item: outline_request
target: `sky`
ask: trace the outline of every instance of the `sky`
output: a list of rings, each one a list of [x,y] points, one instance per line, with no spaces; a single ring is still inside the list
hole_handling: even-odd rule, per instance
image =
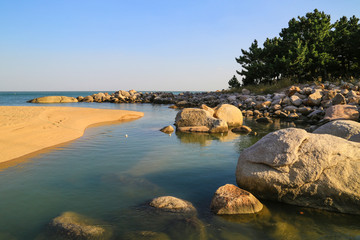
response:
[[[283,0],[177,0],[56,0],[34,0],[30,1],[16,0],[0,0],[0,91],[110,91],[134,89],[140,91],[211,91],[228,88],[228,82],[241,66],[234,60],[241,55],[241,49],[247,49],[256,38],[262,45],[264,39],[276,37],[292,17],[303,16],[316,8],[330,15],[333,23],[343,16],[350,17],[354,15],[360,18],[360,0],[303,0],[299,1]]]

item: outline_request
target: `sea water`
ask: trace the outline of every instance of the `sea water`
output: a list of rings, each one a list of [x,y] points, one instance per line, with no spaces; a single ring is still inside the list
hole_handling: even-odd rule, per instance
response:
[[[259,134],[255,136],[234,134],[230,132],[226,134],[199,134],[182,133],[164,134],[158,130],[167,125],[173,124],[177,110],[169,109],[167,105],[136,104],[88,103],[52,104],[43,105],[26,103],[28,99],[48,95],[62,95],[71,96],[88,95],[92,92],[62,92],[58,94],[42,92],[3,93],[0,96],[0,105],[47,106],[65,106],[131,110],[144,112],[144,117],[134,121],[88,128],[83,137],[42,152],[34,156],[0,165],[0,239],[53,239],[48,226],[52,219],[67,211],[72,211],[100,221],[112,230],[112,239],[125,239],[131,233],[142,231],[160,232],[168,235],[170,239],[337,239],[360,239],[360,217],[353,215],[335,213],[266,201],[262,201],[266,209],[257,215],[229,216],[217,216],[211,213],[209,206],[213,195],[217,188],[227,183],[235,184],[235,170],[238,156],[243,149],[252,145],[268,132],[293,125],[279,122],[268,125],[257,124],[251,119],[246,119],[246,124]],[[182,217],[152,211],[147,204],[153,198],[165,195],[178,197],[193,203],[197,210],[197,215],[192,217]]]

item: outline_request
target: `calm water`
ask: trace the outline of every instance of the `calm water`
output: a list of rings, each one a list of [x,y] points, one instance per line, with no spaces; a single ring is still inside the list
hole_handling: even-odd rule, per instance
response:
[[[257,137],[232,134],[174,134],[170,136],[157,130],[162,127],[173,123],[177,112],[166,105],[91,103],[75,103],[60,105],[101,108],[124,109],[144,112],[145,116],[138,120],[126,123],[89,128],[83,137],[40,154],[9,165],[0,166],[0,239],[52,239],[47,227],[50,220],[66,211],[73,211],[99,220],[113,231],[113,239],[126,239],[129,233],[139,231],[149,231],[166,233],[171,239],[332,239],[360,239],[360,217],[310,209],[263,201],[267,209],[256,215],[223,217],[213,215],[209,210],[211,199],[217,188],[227,183],[235,184],[235,169],[239,153],[270,131],[288,126],[277,123],[265,127],[250,120],[246,122],[253,130],[259,133]],[[187,218],[154,212],[145,205],[152,198],[163,195],[170,195],[182,198],[192,202],[198,211],[197,217]],[[49,93],[24,93],[0,93],[0,105],[33,105],[24,101]],[[91,93],[68,92],[60,94],[50,94],[73,96],[86,95]]]

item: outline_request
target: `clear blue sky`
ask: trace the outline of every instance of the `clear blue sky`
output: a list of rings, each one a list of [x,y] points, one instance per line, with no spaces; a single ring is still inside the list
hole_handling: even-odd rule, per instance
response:
[[[113,0],[55,0],[34,0],[30,1],[16,0],[0,0],[0,91],[65,90],[106,90],[113,91],[121,89],[152,90],[214,90],[228,88],[227,82],[241,66],[234,61],[239,56],[242,48],[247,49],[253,40],[257,38],[261,44],[267,37],[276,37],[292,17],[302,16],[316,8],[332,16],[332,22],[343,16],[360,16],[360,0],[314,0],[288,1],[264,0],[260,1],[220,0],[163,0]]]

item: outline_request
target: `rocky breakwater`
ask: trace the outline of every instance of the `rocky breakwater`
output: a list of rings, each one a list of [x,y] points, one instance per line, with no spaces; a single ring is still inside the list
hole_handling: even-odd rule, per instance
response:
[[[256,95],[248,90],[244,88],[241,93],[232,93],[224,91],[208,92],[185,92],[178,94],[174,94],[170,92],[136,92],[135,90],[125,91],[121,90],[111,94],[105,93],[100,93],[84,97],[81,96],[76,99],[81,102],[103,102],[126,103],[142,103],[165,104],[173,104],[173,108],[199,108],[204,104],[211,107],[215,107],[222,104],[229,104],[239,108],[242,112],[244,116],[257,118],[266,117],[282,118],[291,121],[296,120],[304,122],[316,123],[324,118],[326,110],[330,107],[338,105],[352,106],[358,112],[360,99],[360,82],[355,83],[343,82],[337,84],[326,82],[323,84],[306,84],[299,86],[292,86],[273,94]]]
[[[328,134],[321,134],[309,133],[301,129],[289,128],[276,131],[265,136],[255,144],[242,152],[239,158],[236,170],[236,178],[238,186],[261,198],[280,201],[291,204],[353,214],[360,214],[360,143]],[[340,128],[345,128],[343,122]]]
[[[204,104],[212,108],[222,104],[227,104],[232,105],[240,109],[245,117],[263,118],[261,117],[280,118],[289,121],[295,121],[316,124],[324,118],[325,114],[331,114],[330,110],[326,113],[327,109],[332,108],[332,112],[337,112],[337,113],[353,111],[349,116],[342,116],[341,119],[350,119],[354,120],[359,112],[360,94],[360,82],[355,83],[343,82],[336,84],[329,82],[322,84],[304,84],[300,86],[292,86],[273,94],[263,94],[257,95],[244,88],[241,93],[233,93],[225,91],[207,92],[184,92],[179,94],[175,94],[171,92],[138,92],[134,90],[125,91],[121,90],[111,93],[99,93],[87,96],[80,96],[74,99],[80,102],[89,102],[134,103],[172,104],[171,108],[199,108]],[[332,116],[327,116],[328,119],[334,120]],[[29,100],[33,102],[38,102],[35,100]],[[65,102],[61,100],[57,102]]]

